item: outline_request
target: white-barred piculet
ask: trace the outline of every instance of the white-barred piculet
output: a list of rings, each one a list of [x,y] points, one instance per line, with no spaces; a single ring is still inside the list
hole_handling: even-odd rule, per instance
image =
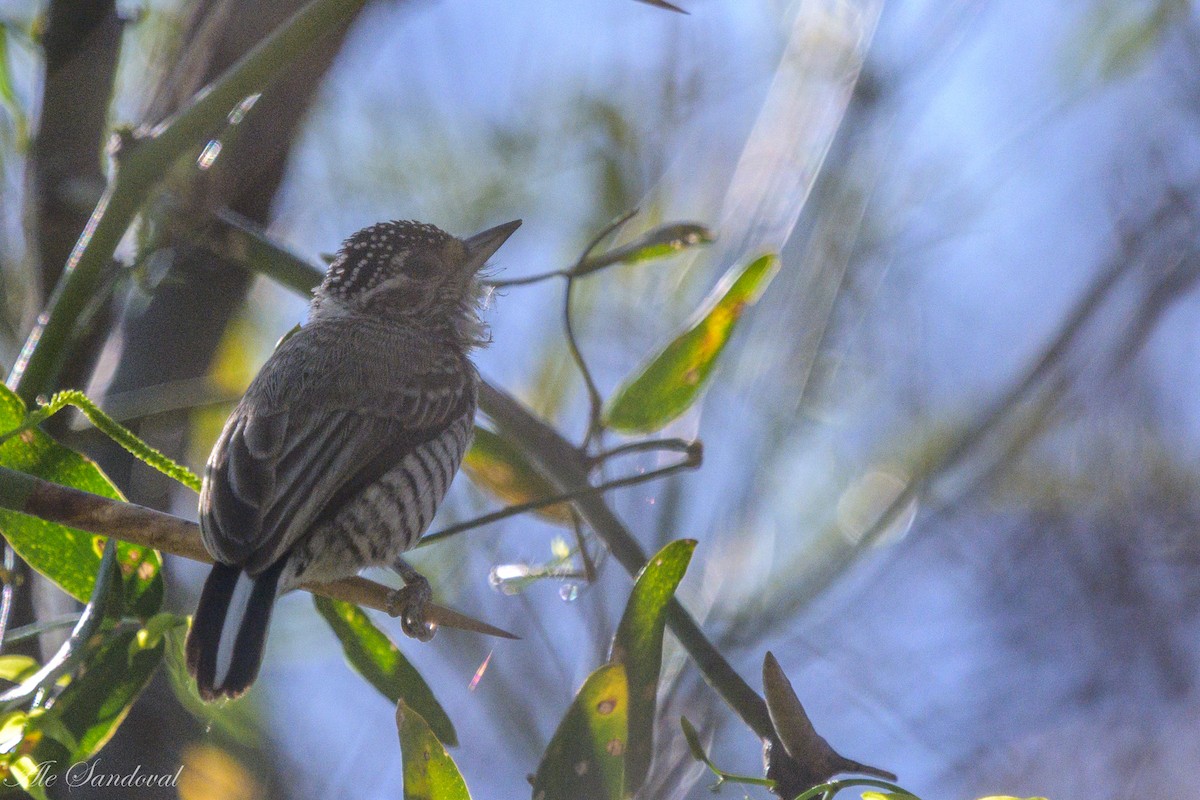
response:
[[[395,599],[406,634],[424,640],[433,635],[422,611],[430,596],[429,584],[400,558],[427,529],[471,442],[479,376],[468,355],[486,339],[478,313],[485,293],[478,272],[521,223],[518,219],[461,240],[431,225],[409,221],[383,222],[361,230],[345,240],[311,302],[307,323],[279,346],[260,371],[227,422],[206,465],[198,515],[205,546],[216,562],[204,585],[186,645],[187,666],[205,700],[241,695],[256,679],[262,660],[271,611],[277,596],[305,582],[328,582],[354,575],[366,566],[393,566],[406,581]],[[233,603],[239,583],[248,584],[249,592]]]

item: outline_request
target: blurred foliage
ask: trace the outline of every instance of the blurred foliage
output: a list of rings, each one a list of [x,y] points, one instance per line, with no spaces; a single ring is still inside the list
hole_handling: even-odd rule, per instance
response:
[[[472,444],[463,461],[463,470],[476,484],[507,504],[516,505],[556,494],[550,483],[533,467],[519,450],[500,435],[484,428],[476,428]],[[534,513],[551,522],[562,525],[570,525],[573,519],[569,503],[561,503],[537,509]]]
[[[1149,58],[1162,38],[1170,32],[1171,28],[1192,11],[1191,0],[1155,0],[1131,3],[1120,0],[1103,0],[1087,11],[1087,17],[1080,30],[1079,39],[1073,58],[1079,71],[1095,71],[1102,80],[1111,80],[1125,76],[1134,71]]]

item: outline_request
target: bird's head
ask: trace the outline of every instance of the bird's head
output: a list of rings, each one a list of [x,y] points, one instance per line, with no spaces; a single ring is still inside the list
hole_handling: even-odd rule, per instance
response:
[[[449,326],[466,346],[479,343],[485,331],[477,316],[484,293],[478,275],[488,259],[521,224],[518,219],[461,240],[433,225],[411,221],[381,222],[354,233],[343,244],[314,295],[311,318],[364,315],[421,328]]]

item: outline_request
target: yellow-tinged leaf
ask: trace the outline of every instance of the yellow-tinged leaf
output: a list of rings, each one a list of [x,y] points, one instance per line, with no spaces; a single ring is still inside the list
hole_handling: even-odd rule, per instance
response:
[[[445,748],[422,717],[400,700],[397,705],[396,720],[403,760],[403,795],[406,800],[470,800],[470,794],[460,772]]]
[[[625,667],[618,662],[601,667],[591,674],[582,686],[547,747],[533,781],[535,800],[619,800],[623,795],[625,757],[628,741],[628,715],[629,701]]]
[[[0,678],[17,684],[36,672],[40,667],[37,661],[30,656],[10,654],[0,656]]]
[[[695,402],[711,376],[716,360],[726,345],[736,324],[748,306],[756,302],[779,269],[776,255],[767,254],[739,269],[732,269],[722,280],[688,327],[618,389],[606,407],[604,415],[607,424],[617,430],[632,433],[648,433],[658,430],[677,417]]]
[[[516,505],[556,494],[554,489],[514,446],[498,434],[483,428],[477,428],[472,445],[463,461],[463,469],[476,484],[509,505]],[[560,503],[538,509],[534,513],[554,523],[568,525],[573,521],[569,503]]]

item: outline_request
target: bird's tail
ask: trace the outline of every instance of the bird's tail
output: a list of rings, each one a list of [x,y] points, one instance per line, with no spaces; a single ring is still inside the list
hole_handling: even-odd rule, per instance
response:
[[[246,691],[256,678],[262,662],[266,638],[278,583],[286,558],[281,560],[252,580],[252,587],[243,608],[234,609],[233,619],[241,618],[223,678],[217,680],[223,634],[231,613],[231,606],[239,580],[243,573],[241,567],[216,563],[205,582],[186,642],[186,660],[188,671],[196,681],[199,694],[206,702],[222,697],[237,697]]]

